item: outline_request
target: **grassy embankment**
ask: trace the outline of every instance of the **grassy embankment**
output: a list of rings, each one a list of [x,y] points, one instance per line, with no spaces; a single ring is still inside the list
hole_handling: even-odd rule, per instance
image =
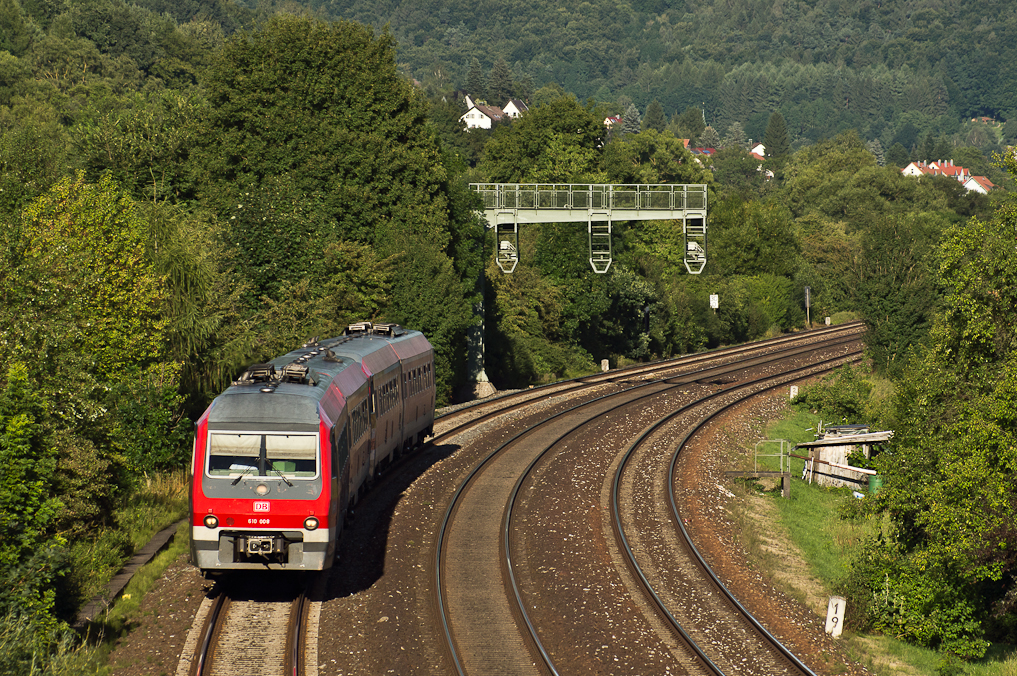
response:
[[[844,502],[858,499],[850,488],[829,489],[801,480],[804,460],[791,459],[792,483],[791,498],[782,499],[779,484],[773,487],[757,482],[746,482],[739,494],[741,498],[733,511],[742,529],[742,538],[751,560],[770,580],[825,618],[829,596],[834,595],[837,582],[847,573],[850,557],[863,541],[883,525],[878,520],[851,521],[840,518],[840,507]],[[934,651],[912,646],[886,636],[859,634],[848,629],[842,637],[848,654],[880,676],[935,676],[943,657]],[[783,419],[770,421],[766,429],[766,439],[787,439],[791,445],[813,439],[819,416],[790,410]],[[1017,647],[995,644],[983,660],[964,666],[968,676],[1012,676],[1017,673]],[[750,464],[755,445],[749,444],[744,450]],[[761,463],[777,469],[777,459],[761,459]],[[867,495],[867,489],[861,486],[857,491]]]
[[[187,475],[185,471],[163,475],[153,476],[130,497],[115,515],[116,528],[107,529],[73,547],[72,554],[76,565],[74,575],[80,576],[80,585],[90,594],[100,593],[133,553],[144,546],[156,533],[187,516]],[[104,664],[117,639],[130,630],[131,620],[145,594],[154,587],[170,564],[186,551],[188,544],[187,527],[184,523],[167,547],[136,572],[121,595],[107,612],[96,618],[92,634],[96,641],[91,651],[93,664]],[[96,673],[107,673],[100,667]]]

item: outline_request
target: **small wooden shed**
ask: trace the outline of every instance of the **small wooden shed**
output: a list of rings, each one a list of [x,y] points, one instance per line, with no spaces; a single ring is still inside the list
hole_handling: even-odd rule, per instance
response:
[[[872,458],[873,448],[888,441],[893,435],[893,431],[871,431],[868,425],[839,425],[823,428],[819,437],[815,441],[798,444],[795,448],[807,450],[807,458],[804,479],[814,480],[824,486],[844,486],[857,488],[867,486],[874,471],[853,467],[848,464],[848,455],[860,447],[866,458]]]

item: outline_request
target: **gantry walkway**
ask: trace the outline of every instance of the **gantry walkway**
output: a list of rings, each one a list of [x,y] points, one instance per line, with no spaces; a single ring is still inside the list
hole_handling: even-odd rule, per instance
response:
[[[514,272],[518,261],[518,228],[519,224],[574,222],[587,222],[591,266],[596,273],[606,273],[612,262],[611,237],[613,221],[651,220],[681,220],[684,238],[684,264],[690,274],[701,274],[706,262],[707,224],[707,186],[703,184],[529,184],[475,183],[469,187],[480,194],[488,226],[496,231],[497,263],[504,273]]]

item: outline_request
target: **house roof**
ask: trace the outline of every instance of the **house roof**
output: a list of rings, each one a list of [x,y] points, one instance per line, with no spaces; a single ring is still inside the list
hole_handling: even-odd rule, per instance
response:
[[[953,160],[940,160],[930,162],[918,161],[912,162],[902,169],[901,172],[908,175],[917,175],[944,176],[954,178],[962,182],[966,180],[971,174],[969,170],[959,165],[955,165]]]
[[[496,106],[492,106],[481,104],[475,104],[473,108],[486,115],[494,121],[501,120],[505,114],[503,110]]]
[[[965,184],[966,185],[970,182],[974,182],[978,184],[986,193],[990,191],[996,187],[987,177],[983,176],[970,176]]]

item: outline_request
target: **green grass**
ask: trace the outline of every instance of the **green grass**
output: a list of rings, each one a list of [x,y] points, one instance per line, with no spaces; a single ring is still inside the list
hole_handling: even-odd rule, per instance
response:
[[[117,511],[118,530],[110,529],[101,533],[95,539],[79,544],[79,551],[90,552],[91,558],[78,559],[79,566],[99,561],[102,565],[84,572],[93,586],[104,586],[134,552],[142,547],[159,531],[184,517],[187,505],[186,474],[180,472],[153,477]],[[128,583],[122,594],[106,612],[95,619],[89,633],[91,639],[89,649],[91,661],[105,664],[119,639],[131,631],[142,599],[157,583],[171,563],[188,549],[188,528],[185,522],[179,527],[173,540],[147,564],[139,569]],[[111,668],[106,667],[94,673],[107,674]]]
[[[169,546],[158,554],[131,578],[122,595],[102,619],[103,625],[114,630],[119,630],[128,625],[131,619],[137,612],[144,595],[149,592],[163,575],[168,567],[188,549],[188,524],[183,522],[178,529],[175,538],[170,542]]]
[[[91,638],[89,648],[91,663],[108,665],[94,672],[99,676],[105,676],[111,672],[111,668],[108,664],[110,657],[119,640],[135,628],[140,606],[145,595],[153,589],[168,567],[188,549],[188,524],[184,523],[180,525],[175,537],[166,549],[157,554],[150,562],[138,570],[131,579],[121,595],[106,613],[96,618],[89,632]]]
[[[838,580],[846,574],[850,557],[864,541],[881,527],[881,523],[873,520],[855,522],[841,519],[839,509],[843,503],[856,499],[848,488],[823,488],[801,480],[804,460],[791,459],[792,478],[791,497],[783,500],[779,487],[767,493],[778,511],[780,521],[795,546],[801,551],[813,574],[824,585],[823,595],[832,595]],[[921,676],[937,676],[944,656],[934,651],[909,645],[886,636],[862,635],[847,631],[843,638],[849,653],[880,676],[898,676],[902,674]],[[1017,646],[995,644],[985,657],[979,662],[963,665],[964,673],[970,676],[1017,676]],[[788,439],[790,447],[797,443],[813,440],[819,416],[792,411],[785,418],[771,422],[767,429],[767,439]],[[780,464],[777,458],[760,458],[760,468],[776,470]],[[776,446],[768,445],[765,452],[769,453]]]
[[[114,526],[77,540],[71,546],[71,583],[78,591],[80,603],[84,603],[103,591],[106,585],[136,550],[144,546],[156,533],[185,516],[187,507],[187,477],[185,471],[152,476],[114,512]]]

